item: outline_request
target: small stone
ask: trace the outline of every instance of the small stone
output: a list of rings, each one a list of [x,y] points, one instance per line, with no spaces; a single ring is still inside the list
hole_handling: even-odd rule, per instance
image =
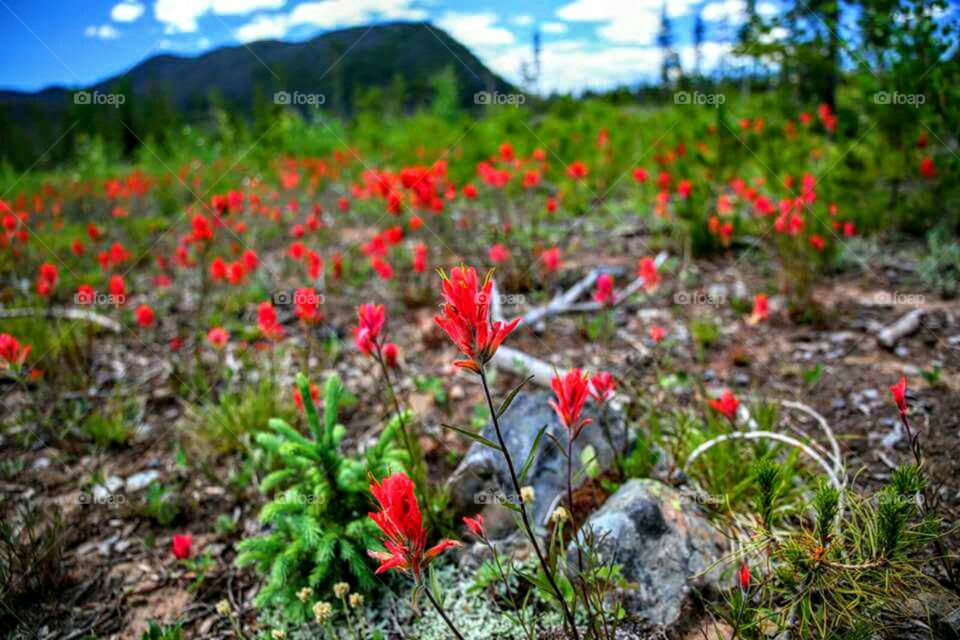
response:
[[[462,400],[466,395],[464,388],[460,385],[455,385],[450,389],[449,396],[451,400]]]
[[[101,484],[94,486],[92,492],[95,499],[99,501],[107,500],[110,496],[124,486],[124,481],[118,476],[110,476]]]

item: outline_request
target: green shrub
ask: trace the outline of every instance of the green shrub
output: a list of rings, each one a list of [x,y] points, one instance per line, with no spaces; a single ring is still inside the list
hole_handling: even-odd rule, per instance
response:
[[[407,465],[405,454],[393,444],[399,425],[396,419],[389,423],[375,444],[359,455],[347,456],[338,449],[346,429],[336,421],[343,391],[341,380],[335,374],[326,381],[322,422],[313,402],[306,377],[300,374],[297,381],[304,404],[309,433],[303,435],[282,419],[269,420],[269,432],[258,433],[255,440],[277,467],[260,482],[261,491],[274,497],[260,511],[259,520],[269,529],[263,535],[245,539],[239,545],[238,566],[255,565],[266,579],[255,601],[257,607],[277,607],[291,621],[305,621],[310,613],[312,601],[298,596],[306,586],[318,595],[328,593],[334,583],[347,582],[366,592],[373,590],[377,583],[366,549],[378,547],[378,529],[367,516],[369,505],[368,485],[370,475],[382,477]]]

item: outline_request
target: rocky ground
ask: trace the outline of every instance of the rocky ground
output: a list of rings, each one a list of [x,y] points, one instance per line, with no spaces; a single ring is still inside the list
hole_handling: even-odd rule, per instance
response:
[[[872,250],[867,245],[846,269],[816,283],[814,296],[822,311],[816,322],[801,324],[789,319],[781,299],[774,296],[770,321],[748,329],[741,303],[774,284],[769,263],[732,256],[693,265],[674,264],[658,293],[616,313],[617,332],[604,349],[585,336],[583,317],[572,315],[553,316],[542,334],[525,327],[511,338],[511,346],[556,365],[609,370],[629,382],[621,399],[626,407],[642,393],[662,397],[647,331],[652,323],[667,328],[670,367],[709,389],[732,388],[742,397],[791,400],[807,404],[825,417],[838,437],[848,472],[864,490],[882,484],[896,465],[910,459],[907,443],[900,435],[887,388],[902,372],[910,379],[910,398],[944,515],[955,525],[960,511],[960,304],[922,285],[915,247],[894,245]],[[40,562],[11,577],[6,589],[59,561],[67,570],[55,591],[0,615],[0,626],[18,637],[65,638],[99,637],[138,638],[149,619],[183,621],[189,637],[226,638],[234,632],[213,608],[222,598],[231,601],[249,630],[256,623],[251,601],[258,585],[255,574],[233,568],[234,545],[245,532],[254,532],[260,499],[251,480],[242,481],[242,456],[209,452],[201,465],[184,466],[180,453],[190,444],[184,405],[172,391],[175,375],[163,357],[124,337],[103,334],[96,355],[100,389],[121,378],[142,397],[140,423],[130,446],[92,452],[71,439],[38,432],[7,410],[0,450],[0,489],[5,497],[61,510],[61,523]],[[616,521],[639,577],[657,588],[639,593],[635,609],[670,628],[670,637],[701,637],[700,604],[679,596],[689,588],[686,578],[703,570],[712,538],[708,522],[699,515],[675,512],[667,495],[677,489],[635,480],[602,505],[605,494],[595,500],[593,519]],[[468,482],[465,468],[484,464],[470,457],[465,439],[442,429],[440,423],[470,424],[482,397],[474,382],[450,368],[455,353],[432,325],[433,304],[391,307],[390,335],[402,351],[401,399],[418,413],[435,480],[456,477],[464,510],[480,486]],[[363,401],[341,416],[350,431],[349,446],[364,441],[390,409],[381,399],[373,365],[347,346],[337,368],[349,390]],[[141,511],[148,485],[155,479],[179,486],[181,510],[168,526],[160,526]],[[191,531],[195,549],[211,554],[212,566],[201,575],[176,564],[169,552],[172,535]],[[690,325],[697,319],[714,319],[720,333],[699,355]],[[326,325],[347,340],[353,304],[328,308]],[[886,345],[881,338],[882,330],[919,308],[917,326]],[[536,421],[549,412],[532,392],[517,408]],[[568,264],[559,285],[568,286],[584,274],[578,265]],[[520,380],[513,374],[500,374],[494,384],[501,395]],[[3,405],[13,408],[28,402],[20,390],[10,390]],[[391,299],[375,289],[356,294],[355,301]],[[705,304],[678,304],[680,292],[695,293]],[[538,516],[545,517],[551,507],[538,488]],[[288,379],[297,368],[290,357],[278,367]],[[691,398],[680,386],[668,400],[682,404]],[[591,255],[591,264],[618,265],[618,260]],[[648,627],[640,624],[630,637],[652,637]],[[550,480],[550,460],[543,460],[540,479]],[[216,523],[225,514],[234,525],[230,530]],[[505,314],[522,311],[525,301]]]

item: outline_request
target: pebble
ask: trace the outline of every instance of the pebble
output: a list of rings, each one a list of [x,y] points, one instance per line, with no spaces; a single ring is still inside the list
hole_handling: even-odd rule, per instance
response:
[[[123,479],[118,476],[110,476],[101,484],[94,486],[92,492],[95,499],[100,500],[107,500],[111,495],[125,485]]]

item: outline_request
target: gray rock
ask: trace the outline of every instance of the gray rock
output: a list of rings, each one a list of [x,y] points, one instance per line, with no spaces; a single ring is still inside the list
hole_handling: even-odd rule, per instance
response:
[[[668,626],[677,622],[686,599],[693,589],[704,590],[718,586],[722,577],[719,566],[707,571],[724,555],[725,539],[700,513],[696,504],[700,498],[683,495],[667,485],[648,479],[633,479],[622,485],[584,525],[592,531],[601,548],[605,560],[620,564],[624,578],[636,587],[626,592],[624,604],[628,611],[656,625]]]
[[[520,484],[532,486],[535,491],[533,513],[535,524],[543,526],[566,491],[566,456],[556,443],[566,447],[567,433],[548,402],[547,394],[520,392],[500,420],[506,447],[510,451],[518,476],[537,434],[544,425],[549,425],[547,432],[541,440],[525,482]],[[459,511],[465,513],[481,512],[484,516],[488,533],[492,538],[499,538],[514,532],[513,512],[498,503],[505,499],[515,499],[513,486],[502,454],[478,443],[472,443],[466,455],[448,481],[452,504]],[[588,446],[593,448],[597,465],[602,470],[612,467],[615,458],[604,434],[604,428],[608,425],[611,438],[618,449],[623,447],[624,422],[607,410],[606,424],[592,401],[588,401],[583,414],[593,419],[576,440],[573,447],[574,477],[581,466],[581,454]],[[491,421],[482,430],[482,436],[494,442],[498,441]],[[556,442],[547,435],[552,434]]]
[[[103,501],[108,499],[122,487],[124,486],[123,480],[117,476],[110,476],[101,484],[94,486],[92,490],[93,496],[97,501]]]

